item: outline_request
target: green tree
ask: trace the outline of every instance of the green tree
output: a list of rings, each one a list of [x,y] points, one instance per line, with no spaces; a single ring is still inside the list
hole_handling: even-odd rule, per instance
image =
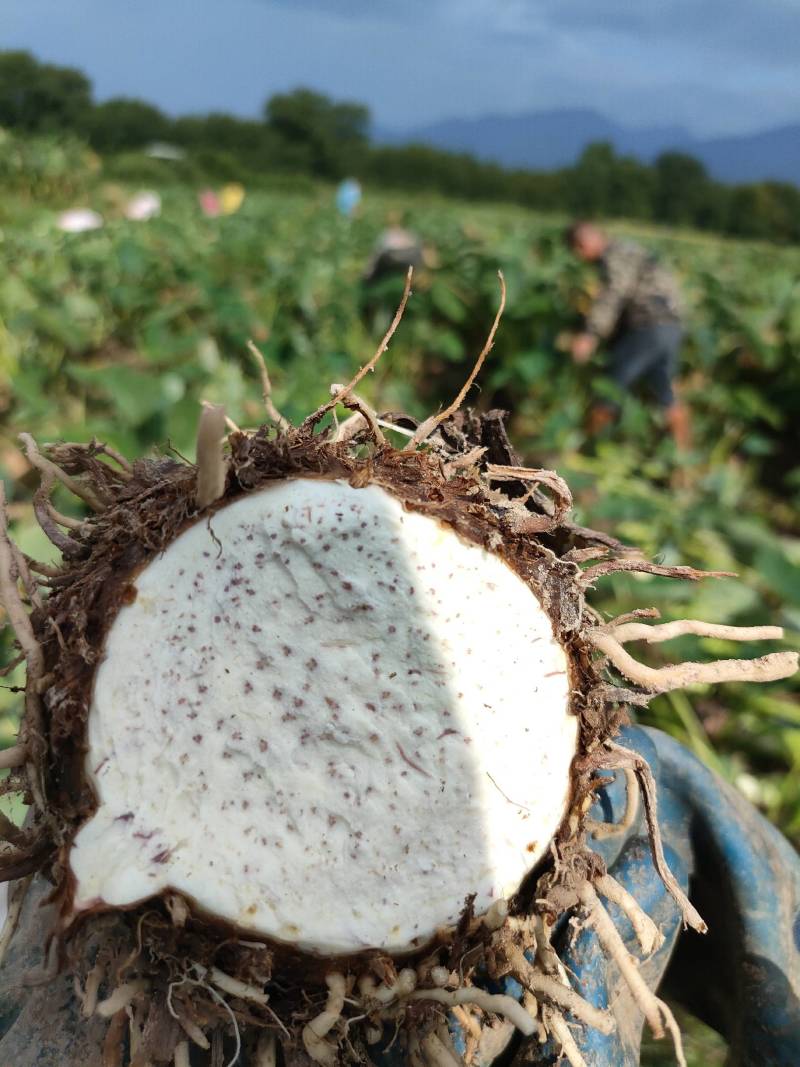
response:
[[[28,132],[58,132],[78,129],[92,106],[91,83],[80,71],[71,68],[41,63],[25,50],[0,53],[0,125]]]
[[[140,100],[127,98],[114,98],[96,106],[87,113],[82,129],[92,146],[101,152],[120,152],[142,147],[153,141],[166,139],[169,135],[171,122],[159,109]]]
[[[767,239],[783,242],[800,240],[800,191],[797,187],[783,183],[765,182],[756,184],[738,186],[733,190],[730,200],[730,213],[727,223],[727,231],[738,236]]]
[[[599,142],[586,147],[575,166],[563,172],[565,205],[576,215],[591,216],[614,216],[646,218],[652,216],[652,174],[649,168],[632,158],[618,156],[609,143]]]
[[[654,164],[655,178],[655,215],[660,221],[674,225],[688,225],[699,224],[701,219],[708,213],[709,202],[715,194],[714,185],[709,178],[704,165],[692,156],[679,152],[665,152],[658,156]]]
[[[306,168],[318,176],[336,179],[358,169],[368,140],[369,112],[365,106],[356,103],[334,101],[325,95],[306,88],[300,88],[286,94],[279,94],[270,98],[265,105],[265,118],[269,129],[275,132],[294,152],[299,163],[305,162]]]

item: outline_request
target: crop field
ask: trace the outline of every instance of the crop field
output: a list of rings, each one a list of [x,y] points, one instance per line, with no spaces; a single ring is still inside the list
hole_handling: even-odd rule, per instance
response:
[[[200,401],[221,402],[237,425],[251,426],[261,419],[260,377],[246,346],[250,337],[261,347],[272,375],[276,405],[292,421],[301,418],[372,354],[400,298],[402,279],[389,279],[367,299],[359,280],[389,211],[400,209],[429,246],[431,266],[420,273],[398,333],[362,392],[379,410],[424,415],[454,396],[470,370],[497,309],[499,268],[508,284],[508,303],[496,343],[470,401],[477,405],[511,408],[511,437],[526,463],[558,469],[575,493],[577,521],[614,533],[660,562],[739,572],[740,578],[687,583],[619,574],[600,579],[591,603],[610,616],[647,603],[668,618],[689,617],[742,625],[774,623],[787,627],[787,647],[800,648],[800,430],[800,251],[664,231],[614,227],[650,244],[678,268],[690,308],[680,390],[693,415],[692,454],[679,457],[651,407],[626,398],[619,424],[592,441],[583,428],[591,397],[612,391],[595,366],[575,367],[565,350],[564,335],[578,324],[596,283],[561,245],[562,220],[538,217],[520,209],[368,195],[363,212],[351,222],[335,214],[330,189],[252,193],[232,217],[204,218],[191,189],[168,188],[160,217],[141,224],[121,217],[125,189],[92,181],[87,199],[107,220],[101,230],[69,235],[57,230],[49,185],[35,199],[13,190],[0,205],[0,469],[8,486],[16,532],[25,551],[45,559],[53,550],[34,525],[30,502],[34,480],[17,448],[16,433],[28,429],[41,441],[102,439],[132,458],[156,448],[192,456]],[[642,720],[670,731],[749,797],[796,842],[800,840],[800,710],[791,681],[764,687],[707,686],[658,698]],[[669,659],[761,654],[764,649],[689,637],[644,653],[654,665]],[[14,735],[18,695],[5,688],[0,691],[0,743]],[[712,1041],[703,1063],[717,1062]],[[56,496],[58,506],[69,512],[71,501]]]
[[[693,452],[680,459],[647,404],[628,400],[619,425],[593,442],[583,430],[590,397],[611,389],[594,367],[575,367],[563,350],[563,333],[576,324],[594,283],[561,246],[559,219],[540,218],[518,209],[404,199],[407,222],[431,245],[433,268],[421,272],[400,330],[363,391],[379,409],[423,414],[453,396],[468,373],[497,308],[499,268],[508,282],[508,309],[472,402],[512,407],[512,437],[527,462],[559,469],[574,489],[578,519],[615,532],[657,560],[739,572],[740,578],[688,584],[619,575],[601,579],[593,599],[599,610],[615,613],[648,601],[667,618],[681,615],[739,624],[778,622],[787,628],[790,647],[800,646],[800,536],[796,506],[800,493],[796,412],[800,403],[800,251],[665,232],[636,232],[678,267],[691,309],[680,390],[693,415]],[[224,403],[232,420],[250,426],[260,418],[260,386],[246,340],[259,344],[271,369],[277,405],[292,419],[299,419],[372,353],[400,295],[401,280],[390,279],[366,302],[359,279],[394,200],[369,198],[364,213],[351,223],[335,215],[328,190],[300,196],[287,192],[255,194],[230,218],[203,218],[190,189],[167,192],[161,217],[142,224],[115,217],[123,190],[98,184],[91,199],[108,221],[99,231],[68,235],[55,229],[55,211],[20,200],[3,209],[0,250],[0,466],[14,488],[17,525],[30,548],[42,548],[29,511],[30,490],[14,436],[23,428],[43,439],[85,440],[95,434],[132,457],[154,447],[192,453],[200,400]],[[799,709],[786,682],[762,689],[731,685],[660,697],[649,719],[674,733],[752,798],[795,839],[800,836]],[[706,657],[733,651],[715,641],[685,638],[659,654]],[[13,710],[15,697],[5,691],[4,706]]]

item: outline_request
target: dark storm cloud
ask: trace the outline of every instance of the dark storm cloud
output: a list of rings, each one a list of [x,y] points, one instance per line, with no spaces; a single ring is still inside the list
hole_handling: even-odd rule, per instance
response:
[[[444,117],[589,106],[627,123],[684,123],[699,133],[733,132],[798,120],[800,65],[794,62],[800,37],[800,0],[555,0],[140,0],[134,5],[115,0],[0,0],[0,46],[28,48],[46,60],[80,66],[92,77],[99,99],[122,94],[149,98],[172,113],[211,110],[257,115],[266,96],[302,84],[368,104],[379,124],[403,128]]]
[[[406,0],[402,3],[396,3],[389,0],[255,0],[267,7],[316,10],[341,19],[369,17],[399,21],[406,20],[413,12],[428,11],[441,6],[439,0]]]
[[[581,33],[591,30],[599,30],[657,44],[664,41],[680,42],[689,47],[712,44],[723,50],[741,52],[749,61],[757,57],[769,64],[779,59],[796,63],[800,54],[800,4],[794,0],[694,0],[586,0],[545,0],[539,6],[548,24]]]

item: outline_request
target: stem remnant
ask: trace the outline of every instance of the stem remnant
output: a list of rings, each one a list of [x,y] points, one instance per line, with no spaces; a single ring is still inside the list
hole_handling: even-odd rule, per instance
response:
[[[203,405],[198,427],[196,454],[197,458],[197,485],[195,500],[198,509],[203,510],[222,496],[225,490],[227,467],[222,448],[222,444],[226,434],[225,410],[221,405]]]
[[[387,348],[402,319],[411,291],[411,285],[413,273],[413,267],[409,267],[406,277],[405,287],[401,300],[394,317],[384,337],[370,360],[364,364],[350,382],[342,387],[334,396],[304,420],[301,429],[311,429],[328,412],[332,410],[345,399],[364,377],[371,372]]]
[[[470,375],[454,401],[443,411],[426,419],[418,428],[404,450],[413,450],[426,440],[441,423],[458,411],[475,380],[488,354],[493,346],[495,336],[505,308],[507,290],[505,280],[501,270],[497,272],[500,284],[500,303],[495,318],[484,346],[478,357]]]

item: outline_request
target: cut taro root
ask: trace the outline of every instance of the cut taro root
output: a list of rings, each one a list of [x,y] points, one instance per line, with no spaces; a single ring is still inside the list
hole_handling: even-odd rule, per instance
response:
[[[797,669],[797,656],[784,651],[754,660],[648,668],[628,654],[627,641],[660,641],[687,632],[748,640],[781,636],[777,628],[738,629],[688,621],[653,626],[638,617],[604,622],[583,600],[592,583],[619,569],[697,580],[699,571],[652,565],[608,536],[572,524],[569,489],[554,472],[519,467],[497,412],[477,417],[452,407],[423,423],[378,417],[352,390],[384,349],[388,336],[372,361],[297,428],[278,415],[262,372],[269,424],[254,431],[228,430],[222,409],[208,407],[201,416],[196,465],[168,458],[129,461],[100,443],[39,446],[23,434],[27,456],[43,480],[33,504],[41,526],[62,553],[58,567],[30,561],[8,537],[4,499],[0,500],[0,593],[28,674],[19,743],[1,757],[31,809],[23,831],[3,820],[0,877],[13,883],[0,956],[8,944],[32,873],[49,879],[57,912],[53,930],[63,965],[72,967],[84,1018],[106,1020],[102,1063],[276,1063],[279,1048],[289,1064],[366,1062],[385,1031],[418,1066],[476,1062],[503,1046],[498,1018],[535,1040],[550,1037],[571,1064],[582,1064],[571,1026],[613,1031],[614,1017],[579,998],[549,944],[549,931],[560,916],[573,910],[596,928],[652,1028],[680,1038],[668,1010],[642,983],[600,897],[620,904],[651,951],[659,933],[631,897],[624,895],[586,843],[587,813],[603,772],[624,769],[633,801],[639,784],[647,811],[654,863],[692,928],[705,926],[668,871],[660,842],[651,780],[645,762],[613,741],[628,706],[689,682],[782,678]],[[56,480],[81,497],[91,514],[80,522],[57,513],[49,499]],[[441,1018],[450,1008],[466,1027],[467,1052],[456,1054]],[[491,991],[496,980],[511,975],[528,991],[522,1001]],[[342,425],[319,429],[321,418],[340,403],[356,413]],[[382,433],[390,425],[406,437],[397,448]]]
[[[207,523],[195,523],[135,577],[130,596],[108,632],[90,706],[87,767],[99,808],[79,831],[70,854],[75,911],[103,905],[128,906],[171,887],[236,926],[322,954],[353,954],[369,948],[405,953],[457,922],[468,894],[479,912],[515,892],[534,863],[544,854],[565,813],[578,721],[569,706],[568,660],[535,593],[500,557],[461,538],[436,519],[405,510],[398,499],[378,486],[354,488],[345,481],[303,478],[284,481],[237,499]]]

